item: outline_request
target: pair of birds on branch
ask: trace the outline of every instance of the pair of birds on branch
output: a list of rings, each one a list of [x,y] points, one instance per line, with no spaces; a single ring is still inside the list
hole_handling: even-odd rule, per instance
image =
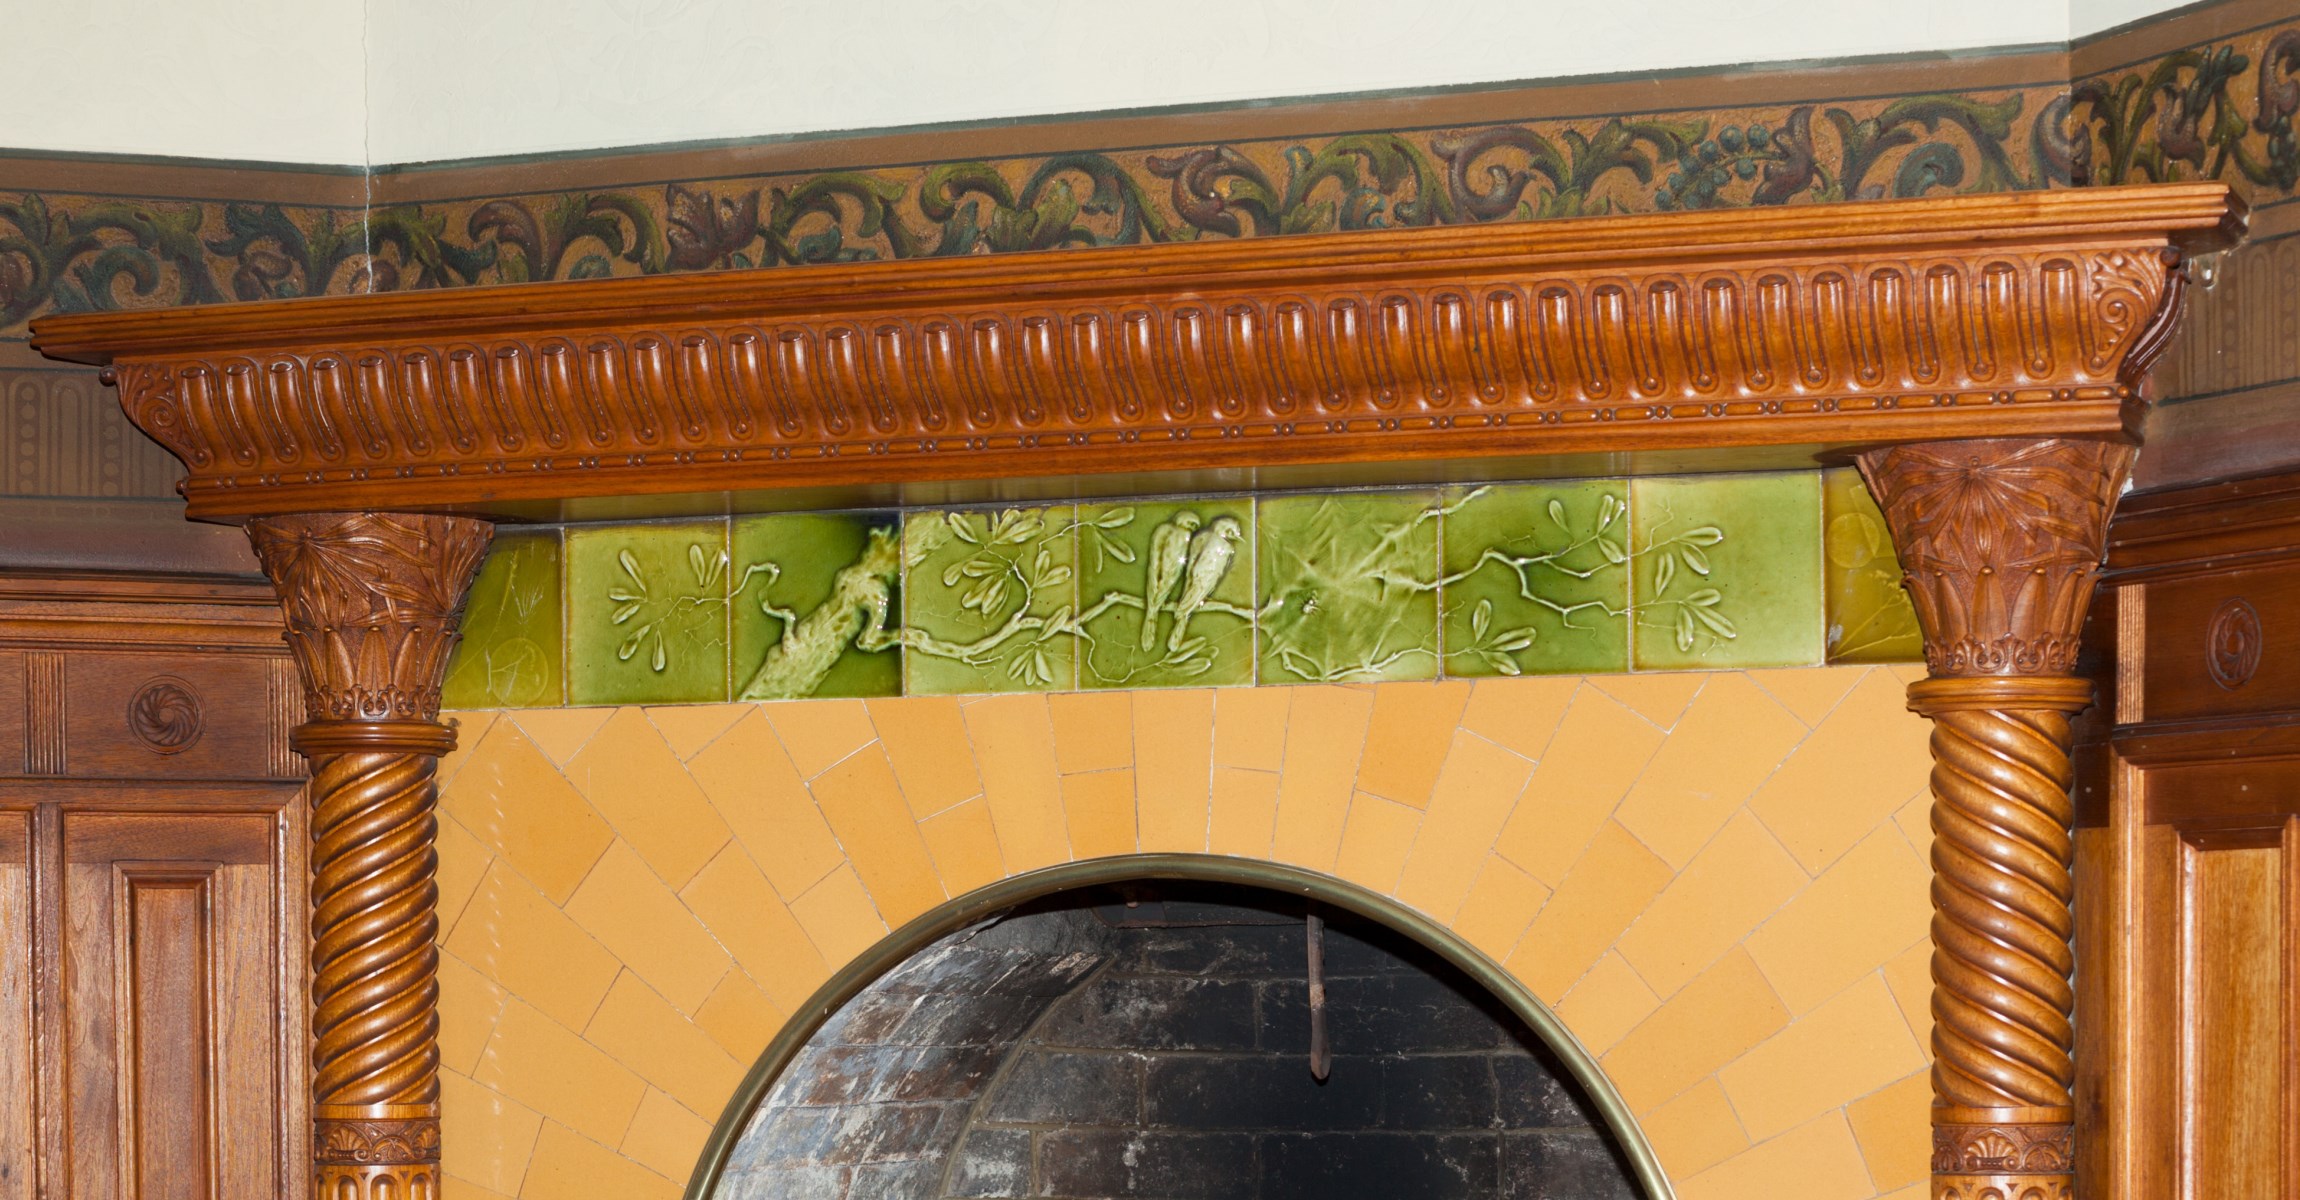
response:
[[[1222,515],[1206,525],[1196,513],[1183,510],[1154,530],[1149,547],[1148,578],[1140,643],[1141,650],[1150,650],[1156,642],[1157,615],[1171,604],[1175,619],[1166,645],[1169,654],[1181,651],[1190,619],[1210,598],[1233,563],[1244,531],[1237,518]]]

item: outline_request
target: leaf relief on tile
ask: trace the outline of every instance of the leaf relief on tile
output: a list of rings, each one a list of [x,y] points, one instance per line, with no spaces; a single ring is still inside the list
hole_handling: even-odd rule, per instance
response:
[[[1445,669],[1450,675],[1516,675],[1528,672],[1608,672],[1628,669],[1628,642],[1630,534],[1625,487],[1617,480],[1565,484],[1481,486],[1461,495],[1445,519],[1443,597]]]
[[[1712,582],[1711,552],[1727,540],[1720,526],[1681,520],[1664,499],[1652,498],[1646,501],[1661,508],[1644,522],[1645,544],[1632,552],[1640,567],[1648,571],[1651,584],[1637,602],[1635,620],[1639,632],[1664,634],[1679,654],[1700,654],[1739,637],[1739,629],[1729,612],[1725,592]]]
[[[451,660],[443,690],[449,708],[547,706],[561,703],[561,604],[560,555],[556,537],[523,535],[498,538],[469,594],[460,628],[461,639]]]
[[[1080,626],[1073,554],[1077,522],[1073,510],[1065,508],[985,512],[957,511],[915,514],[903,524],[906,619],[900,631],[875,631],[861,645],[900,644],[912,691],[945,693],[1066,688],[1075,684],[1073,645]]]

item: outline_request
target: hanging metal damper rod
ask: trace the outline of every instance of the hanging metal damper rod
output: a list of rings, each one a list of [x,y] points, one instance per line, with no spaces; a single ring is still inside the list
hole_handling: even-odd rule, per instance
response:
[[[1331,1057],[1327,1027],[1326,1011],[1327,999],[1324,975],[1324,920],[1313,912],[1306,916],[1308,1001],[1310,1018],[1310,1069],[1314,1079],[1323,1083],[1330,1075]]]

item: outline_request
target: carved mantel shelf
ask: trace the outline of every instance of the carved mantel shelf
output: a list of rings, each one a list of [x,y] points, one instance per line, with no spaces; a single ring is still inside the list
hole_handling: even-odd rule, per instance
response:
[[[2207,183],[1687,213],[435,291],[45,318],[32,343],[50,356],[111,366],[130,418],[191,468],[185,489],[194,517],[229,519],[320,510],[419,509],[526,518],[582,516],[596,497],[685,496],[693,507],[878,503],[924,495],[915,485],[1111,476],[1086,487],[1155,491],[1220,482],[1580,474],[1809,464],[1815,455],[1897,440],[2117,433],[2132,428],[2140,377],[2163,344],[2177,306],[2176,256],[2225,243],[2243,222],[2225,187]],[[1432,464],[1417,472],[1353,475],[1345,464]]]
[[[193,516],[244,522],[280,594],[312,719],[294,741],[313,761],[313,1163],[328,1200],[434,1196],[439,1164],[432,772],[455,736],[438,718],[440,678],[494,519],[667,511],[664,506],[785,507],[1061,487],[1102,491],[1793,465],[1831,454],[1856,459],[1884,510],[1925,637],[1930,677],[1911,687],[1911,706],[1934,720],[1934,1197],[2070,1200],[2074,1174],[2069,717],[2092,703],[2074,661],[2112,510],[2133,462],[2147,370],[2179,321],[2183,255],[2222,247],[2243,230],[2242,208],[2221,185],[2207,183],[1598,219],[366,296],[45,318],[33,345],[54,356],[110,366],[131,419],[185,461]]]

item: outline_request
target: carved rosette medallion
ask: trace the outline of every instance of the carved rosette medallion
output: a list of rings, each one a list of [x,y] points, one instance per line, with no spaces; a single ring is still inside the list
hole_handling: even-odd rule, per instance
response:
[[[172,676],[159,676],[145,683],[131,698],[125,713],[126,728],[145,746],[158,754],[171,755],[181,753],[197,744],[205,730],[201,700],[196,690],[188,683]]]
[[[2209,674],[2222,689],[2232,690],[2241,687],[2255,675],[2260,663],[2264,633],[2258,612],[2245,599],[2238,597],[2223,602],[2216,611],[2208,627],[2206,641],[2206,663]]]
[[[281,598],[288,642],[303,678],[311,721],[295,730],[292,741],[315,764],[311,781],[311,940],[314,1155],[318,1192],[330,1200],[420,1200],[438,1195],[439,1117],[435,851],[437,758],[454,746],[453,730],[437,723],[441,683],[465,598],[493,531],[487,522],[438,515],[353,513],[292,516],[251,521],[249,535]]]

